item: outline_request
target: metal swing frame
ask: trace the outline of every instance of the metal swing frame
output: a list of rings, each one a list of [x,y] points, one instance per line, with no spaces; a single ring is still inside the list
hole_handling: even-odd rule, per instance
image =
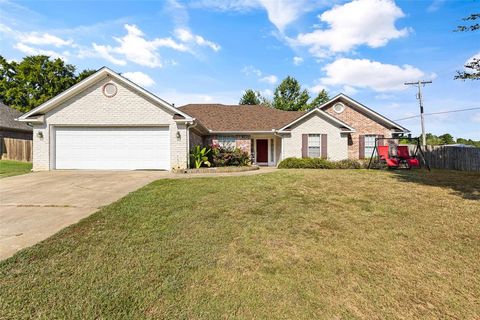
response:
[[[376,137],[375,140],[375,145],[370,158],[368,166],[368,169],[371,169],[373,158],[377,159],[373,162],[379,164],[381,159],[380,160],[380,156],[378,152],[378,141],[383,140],[384,140],[399,139],[397,140],[403,139],[411,141],[415,141],[416,146],[413,155],[411,156],[417,159],[418,159],[418,153],[419,155],[420,153],[422,161],[418,163],[420,163],[420,165],[423,161],[423,165],[429,170],[427,171],[431,171],[431,169],[425,157],[425,155],[421,147],[420,140],[419,138],[416,138],[400,136],[399,137],[389,138],[383,138],[385,137],[380,138]],[[402,168],[398,167],[395,169],[408,169],[406,168]],[[412,167],[408,167],[409,170]],[[420,167],[421,169],[421,164]]]

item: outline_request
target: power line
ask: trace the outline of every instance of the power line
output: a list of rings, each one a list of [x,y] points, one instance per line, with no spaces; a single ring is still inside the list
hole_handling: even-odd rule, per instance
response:
[[[471,108],[454,110],[440,112],[428,113],[424,113],[425,116],[429,115],[433,115],[450,113],[468,111],[475,110],[479,110],[480,108],[480,107],[473,107],[475,108]],[[413,116],[397,119],[393,121],[398,121],[410,119],[420,117],[420,115],[414,115],[416,116]]]

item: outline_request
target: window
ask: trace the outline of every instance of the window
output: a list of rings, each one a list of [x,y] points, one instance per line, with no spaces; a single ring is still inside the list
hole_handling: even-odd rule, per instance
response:
[[[334,111],[339,114],[343,112],[345,109],[345,105],[343,103],[340,102],[336,103],[333,107]]]
[[[319,158],[321,155],[321,151],[320,147],[321,141],[321,135],[319,134],[309,134],[308,137],[308,157],[315,158]]]
[[[219,146],[226,148],[234,148],[235,146],[235,142],[236,140],[234,136],[218,136],[218,142]]]
[[[375,147],[375,137],[376,139],[377,135],[365,135],[365,156],[366,158],[370,158]],[[376,153],[373,155],[376,156]]]

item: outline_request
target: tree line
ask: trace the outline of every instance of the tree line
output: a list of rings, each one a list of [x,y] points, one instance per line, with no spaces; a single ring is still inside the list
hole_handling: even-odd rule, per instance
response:
[[[7,61],[4,57],[0,55],[0,100],[5,104],[22,112],[27,112],[62,92],[97,71],[86,69],[77,74],[75,65],[67,64],[60,58],[52,59],[44,55],[28,56],[23,58],[21,62],[11,61]]]
[[[311,96],[306,89],[302,89],[300,83],[294,78],[288,75],[275,89],[273,97],[271,100],[264,96],[258,91],[251,89],[246,89],[239,102],[240,105],[263,105],[286,111],[300,111],[308,110],[328,102],[330,98],[326,90],[322,89],[315,98],[311,100]]]
[[[454,138],[451,134],[447,133],[438,136],[431,133],[427,133],[426,135],[426,139],[427,145],[437,145],[456,144],[460,144],[471,145],[480,148],[480,140],[476,140],[461,138],[454,139]],[[403,139],[405,140],[400,139],[400,143],[404,143],[407,144],[412,142],[406,139]]]

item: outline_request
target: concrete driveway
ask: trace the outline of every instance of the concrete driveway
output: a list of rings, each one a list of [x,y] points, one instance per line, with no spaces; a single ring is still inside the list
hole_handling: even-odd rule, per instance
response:
[[[117,200],[129,193],[157,179],[172,177],[172,173],[161,171],[51,171],[33,173],[0,179],[0,261],[11,256],[20,249],[30,246],[50,236],[64,228],[95,212],[99,208]]]

